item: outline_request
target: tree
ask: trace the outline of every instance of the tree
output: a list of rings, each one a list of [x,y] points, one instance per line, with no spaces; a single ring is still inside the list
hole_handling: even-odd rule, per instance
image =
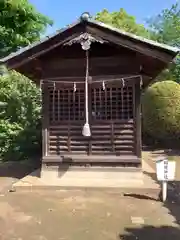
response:
[[[137,35],[149,38],[150,37],[149,32],[144,26],[143,24],[138,24],[135,17],[130,15],[122,8],[117,12],[108,12],[108,10],[104,9],[104,10],[96,14],[95,19],[101,22],[111,25],[115,27],[123,30],[127,32],[136,34]]]
[[[16,51],[22,47],[26,46],[40,39],[41,34],[44,32],[47,26],[52,24],[52,21],[47,17],[40,13],[26,0],[1,0],[0,3],[0,57],[5,56],[12,52]]]
[[[4,102],[8,104],[4,108],[4,112],[0,111],[0,160],[22,160],[32,156],[32,154],[36,154],[41,152],[41,129],[40,125],[41,113],[41,96],[40,91],[37,87],[32,81],[20,74],[14,71],[10,71],[9,74],[0,77],[0,102]]]
[[[154,17],[149,20],[148,23],[151,39],[156,40],[156,41],[180,48],[180,6],[177,2],[176,4],[173,4],[171,8],[163,10],[161,13]],[[180,56],[178,56],[173,64],[170,66],[169,71],[163,72],[163,73],[160,77],[160,79],[164,78],[169,79],[176,81],[180,83]]]
[[[14,71],[8,72],[5,66],[0,65],[0,141],[0,160],[21,160],[29,158],[33,154],[41,153],[41,120],[40,122],[41,114],[41,98],[40,89],[32,81],[20,74]],[[0,0],[0,57],[6,56],[6,55],[32,43],[39,40],[41,35],[45,30],[48,25],[52,24],[52,21],[47,17],[40,13],[26,0]],[[4,101],[8,105],[2,109],[2,104]]]
[[[96,14],[95,19],[97,20],[113,26],[131,33],[157,41],[163,43],[173,46],[180,47],[180,8],[178,3],[172,5],[171,9],[166,9],[156,16],[152,18],[147,21],[148,26],[146,29],[144,25],[137,23],[135,17],[128,14],[125,10],[121,8],[118,12],[109,12],[105,9],[102,11]],[[158,76],[157,80],[170,79],[176,81],[180,83],[180,56],[178,56],[173,64],[161,74]]]

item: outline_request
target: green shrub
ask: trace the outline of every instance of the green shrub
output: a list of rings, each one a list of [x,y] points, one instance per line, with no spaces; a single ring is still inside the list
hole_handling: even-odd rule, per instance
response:
[[[27,78],[20,74],[14,71],[12,71],[7,75],[0,77],[0,102],[6,102],[7,106],[3,108],[4,110],[0,115],[0,158],[3,160],[22,160],[38,153],[41,149],[41,133],[40,114],[41,108],[40,89],[31,81]]]
[[[178,139],[180,136],[180,85],[173,81],[161,81],[163,82],[158,82],[154,84],[146,90],[142,98],[142,102],[143,124],[143,130],[145,134],[147,134],[155,139],[163,141],[167,139]]]

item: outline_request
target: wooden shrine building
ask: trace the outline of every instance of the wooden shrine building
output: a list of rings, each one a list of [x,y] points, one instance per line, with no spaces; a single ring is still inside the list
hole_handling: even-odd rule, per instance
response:
[[[1,63],[6,64],[9,69],[14,69],[32,79],[42,88],[42,143],[43,147],[42,160],[45,163],[54,163],[67,162],[82,164],[96,164],[103,166],[107,164],[119,165],[123,164],[141,166],[141,107],[140,103],[141,89],[147,87],[152,81],[175,57],[179,51],[178,49],[139,37],[114,28],[99,22],[92,20],[87,13],[84,13],[78,21],[64,29],[58,31],[55,35],[47,37],[42,41],[24,48],[2,59]]]

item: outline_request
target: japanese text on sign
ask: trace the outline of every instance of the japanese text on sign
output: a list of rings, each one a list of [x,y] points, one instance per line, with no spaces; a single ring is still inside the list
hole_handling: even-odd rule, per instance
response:
[[[164,180],[168,180],[168,160],[166,159],[164,159]]]

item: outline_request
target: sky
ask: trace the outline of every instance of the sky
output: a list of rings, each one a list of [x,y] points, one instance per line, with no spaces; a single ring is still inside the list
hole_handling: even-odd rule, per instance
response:
[[[169,8],[173,3],[180,2],[180,0],[89,0],[91,1],[83,0],[30,0],[31,3],[36,7],[38,11],[50,17],[54,22],[53,27],[48,28],[45,35],[53,33],[57,30],[73,22],[80,17],[83,12],[88,11],[92,15],[106,8],[109,11],[117,11],[121,8],[124,8],[128,14],[133,15],[136,17],[138,23],[145,23],[146,19],[152,16],[156,15],[161,12],[161,10],[165,8]]]

